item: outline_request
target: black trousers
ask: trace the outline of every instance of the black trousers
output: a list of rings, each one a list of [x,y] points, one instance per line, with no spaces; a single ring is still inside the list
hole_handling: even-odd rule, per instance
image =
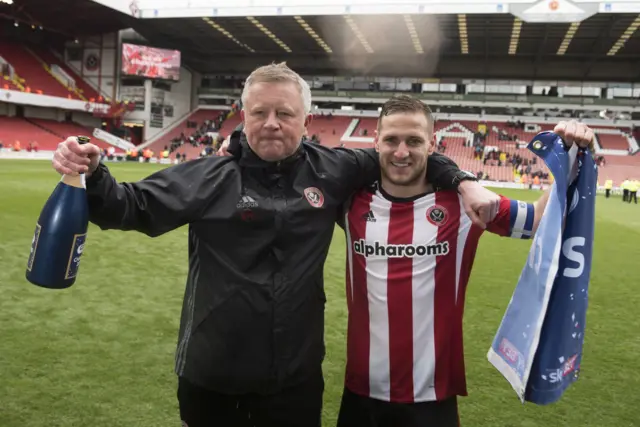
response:
[[[356,394],[345,388],[343,394],[337,427],[459,427],[459,416],[456,396],[442,401],[411,403],[396,403],[378,400]]]
[[[244,395],[227,395],[201,388],[179,377],[178,396],[180,411],[183,427],[320,427],[324,386],[322,371],[302,383],[273,395],[248,394]]]

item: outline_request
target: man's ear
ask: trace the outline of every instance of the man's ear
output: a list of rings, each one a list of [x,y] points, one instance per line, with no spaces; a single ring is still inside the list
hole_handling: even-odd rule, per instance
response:
[[[431,155],[435,151],[436,143],[436,136],[434,132],[432,135],[432,136],[429,141],[428,154]]]
[[[309,128],[307,127],[312,123],[313,117],[313,115],[311,114],[307,114],[306,118],[305,116],[305,120],[304,124],[305,128]]]
[[[375,151],[379,153],[379,134],[377,129],[375,130],[374,131],[374,147]]]
[[[243,109],[242,110],[241,108],[240,113],[241,120],[244,124],[245,120],[245,110]]]

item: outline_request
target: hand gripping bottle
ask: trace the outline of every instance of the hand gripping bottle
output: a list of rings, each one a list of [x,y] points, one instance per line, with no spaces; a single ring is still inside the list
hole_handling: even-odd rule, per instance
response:
[[[84,173],[77,175],[64,175],[45,204],[38,219],[32,242],[26,270],[26,279],[33,284],[46,288],[55,289],[64,289],[73,285],[77,275],[81,256],[84,249],[88,225],[88,206]],[[79,144],[85,144],[91,140],[87,137],[77,137]]]

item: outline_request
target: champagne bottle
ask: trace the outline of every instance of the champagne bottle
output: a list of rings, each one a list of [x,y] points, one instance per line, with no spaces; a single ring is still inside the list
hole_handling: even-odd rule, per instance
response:
[[[85,174],[64,175],[45,204],[38,219],[33,237],[27,265],[26,278],[30,283],[41,287],[53,289],[63,289],[72,286],[76,279],[87,233],[89,212],[86,191]],[[87,137],[80,136],[76,139],[83,145],[91,140]]]

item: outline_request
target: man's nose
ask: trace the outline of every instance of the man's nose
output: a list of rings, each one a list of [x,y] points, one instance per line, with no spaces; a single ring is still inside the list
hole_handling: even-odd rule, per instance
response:
[[[409,156],[409,151],[407,145],[403,142],[401,142],[397,147],[395,151],[394,152],[394,157],[395,157],[399,159],[403,159]]]
[[[277,116],[275,112],[273,112],[268,115],[267,120],[264,127],[268,127],[270,129],[278,129],[279,127],[279,122]]]

